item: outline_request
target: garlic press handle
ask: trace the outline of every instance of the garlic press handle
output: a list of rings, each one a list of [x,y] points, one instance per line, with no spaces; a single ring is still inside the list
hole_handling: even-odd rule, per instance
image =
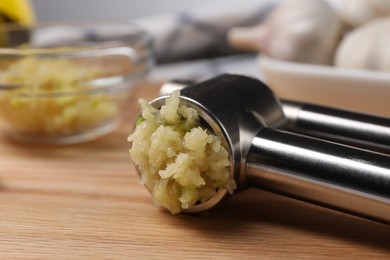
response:
[[[291,131],[338,142],[385,153],[390,155],[390,119],[382,117],[326,107],[283,100],[283,111],[288,121],[288,127]]]
[[[282,131],[265,127],[261,129],[253,140],[246,159],[245,172],[245,178],[248,185],[254,187],[263,189],[297,199],[384,223],[390,224],[390,156],[382,154],[335,143],[286,131]]]

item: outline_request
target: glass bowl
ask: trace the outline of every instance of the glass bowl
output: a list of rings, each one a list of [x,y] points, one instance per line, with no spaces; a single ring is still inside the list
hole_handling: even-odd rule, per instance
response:
[[[153,65],[151,38],[145,31],[135,25],[123,23],[63,23],[42,24],[29,28],[12,25],[0,27],[0,129],[5,135],[14,139],[37,143],[58,144],[77,143],[94,139],[110,132],[131,112],[132,93],[134,88],[141,85]]]

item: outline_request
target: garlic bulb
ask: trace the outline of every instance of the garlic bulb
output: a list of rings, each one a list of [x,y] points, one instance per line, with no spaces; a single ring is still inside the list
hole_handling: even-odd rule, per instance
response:
[[[390,17],[374,20],[348,33],[341,42],[336,52],[335,61],[335,65],[339,67],[384,71],[390,72],[390,36],[389,32],[390,24]]]
[[[390,15],[390,0],[341,0],[339,14],[343,21],[346,25],[353,28],[364,24],[373,19]]]
[[[281,3],[270,15],[265,22],[254,27],[246,28],[234,28],[229,31],[228,36],[228,40],[231,45],[238,48],[260,52],[274,58],[298,62],[322,64],[331,64],[333,58],[333,54],[340,37],[342,27],[341,22],[335,10],[323,0],[286,0]]]

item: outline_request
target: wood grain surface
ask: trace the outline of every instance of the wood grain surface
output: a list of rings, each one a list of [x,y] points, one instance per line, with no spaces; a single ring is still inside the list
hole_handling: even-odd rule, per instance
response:
[[[390,259],[390,226],[372,222],[296,201],[259,190],[247,190],[226,199],[221,205],[206,216],[190,215],[172,215],[154,205],[149,194],[140,184],[128,153],[129,145],[125,139],[131,130],[134,115],[139,111],[135,104],[133,116],[114,133],[95,141],[78,145],[60,146],[44,146],[13,143],[0,136],[0,259],[295,259],[299,258],[316,259],[338,258],[345,259]],[[150,85],[137,92],[137,96],[150,98],[156,95],[157,85]]]

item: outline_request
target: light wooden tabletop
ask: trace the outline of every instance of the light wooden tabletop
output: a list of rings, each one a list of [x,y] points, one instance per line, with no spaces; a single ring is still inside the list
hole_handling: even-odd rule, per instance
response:
[[[331,258],[354,259],[390,259],[390,227],[307,204],[259,190],[247,190],[228,198],[207,216],[183,215],[172,215],[154,205],[149,194],[140,184],[128,154],[129,144],[126,139],[132,128],[133,115],[126,124],[110,135],[95,141],[83,144],[57,147],[20,144],[10,142],[0,136],[0,259],[195,259],[294,259],[299,258],[318,259]],[[156,95],[156,86],[149,86],[138,92],[138,96],[150,98]]]

